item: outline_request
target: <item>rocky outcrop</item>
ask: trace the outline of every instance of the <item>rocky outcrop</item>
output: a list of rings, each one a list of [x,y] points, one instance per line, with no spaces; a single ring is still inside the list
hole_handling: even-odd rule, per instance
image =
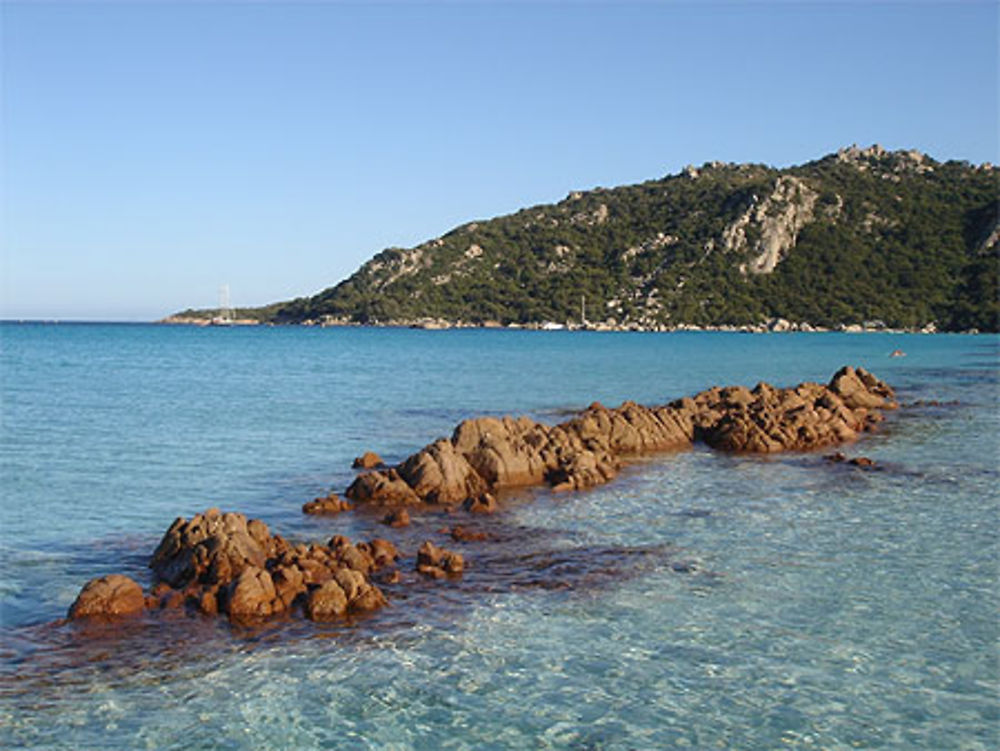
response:
[[[763,199],[754,194],[750,206],[723,231],[722,245],[726,252],[751,253],[753,258],[739,266],[741,273],[770,274],[796,244],[798,235],[805,226],[813,221],[818,194],[801,179],[786,174],[776,180],[771,194]],[[757,239],[751,243],[747,233],[753,229]]]
[[[272,535],[263,521],[247,519],[244,515],[211,509],[188,520],[179,517],[168,529],[149,562],[157,581],[148,599],[137,582],[117,574],[93,580],[85,586],[69,611],[70,619],[91,616],[117,616],[140,611],[147,605],[168,610],[186,605],[209,615],[224,613],[234,622],[245,622],[299,610],[308,618],[319,620],[376,610],[387,603],[385,596],[369,577],[375,572],[394,565],[400,554],[390,541],[379,539],[354,544],[344,536],[333,537],[326,545],[290,544],[278,535]]]
[[[791,450],[809,450],[853,440],[863,431],[870,430],[883,418],[878,410],[895,408],[891,389],[865,370],[846,367],[836,373],[828,386],[812,383],[804,383],[790,389],[777,389],[761,383],[751,392],[741,393],[734,399],[733,395],[720,392],[718,400],[709,400],[712,411],[722,412],[722,419],[702,430],[702,437],[708,445],[721,450],[769,453]]]
[[[126,576],[119,574],[113,574],[91,580],[85,585],[69,610],[68,617],[74,619],[97,617],[115,617],[138,613],[144,609],[145,601],[142,589],[138,583]]]
[[[481,417],[461,422],[450,439],[439,439],[394,468],[361,474],[345,493],[355,501],[388,505],[461,503],[470,511],[492,511],[496,507],[484,494],[505,488],[546,484],[558,491],[582,489],[610,481],[629,456],[687,448],[698,439],[716,449],[737,452],[769,453],[792,450],[809,450],[852,440],[882,420],[881,409],[894,409],[893,392],[887,385],[862,368],[843,367],[828,384],[806,383],[782,390],[761,382],[753,390],[740,386],[713,389],[655,408],[627,402],[614,409],[596,403],[566,422],[551,427],[526,417]]]
[[[268,558],[278,553],[287,543],[279,536],[272,536],[266,524],[258,520],[248,520],[244,515],[235,513],[222,513],[217,509],[211,509],[188,520],[178,518],[167,531],[153,555],[149,565],[158,579],[175,588],[182,588],[192,582],[210,585],[232,581],[247,567],[263,568]]]
[[[394,467],[362,473],[346,492],[355,501],[396,507],[381,520],[392,527],[410,523],[404,506],[463,507],[472,514],[490,514],[498,509],[495,490],[547,483],[554,491],[580,489],[609,481],[631,456],[686,448],[699,440],[721,451],[762,453],[813,449],[846,442],[877,426],[884,410],[896,408],[893,389],[866,370],[844,366],[824,385],[812,382],[779,389],[762,382],[752,389],[740,386],[716,387],[662,406],[647,407],[629,401],[614,409],[597,403],[554,427],[526,418],[481,417],[459,423],[450,439],[439,439]],[[212,616],[220,612],[237,624],[283,614],[299,614],[317,621],[373,611],[388,604],[385,595],[372,579],[391,584],[402,580],[394,566],[401,556],[394,544],[384,538],[355,543],[338,534],[325,544],[291,544],[260,521],[212,509],[188,519],[178,518],[166,532],[150,559],[155,584],[148,598],[136,582],[119,574],[89,581],[69,611],[70,618],[113,617],[150,609],[190,608]],[[425,542],[417,552],[415,571],[435,580],[462,575],[466,564],[461,554]],[[485,533],[456,526],[442,531],[461,543],[492,539]],[[342,509],[344,502],[332,495],[316,501]],[[874,469],[875,462],[860,456],[849,464]],[[845,461],[838,452],[830,460]]]

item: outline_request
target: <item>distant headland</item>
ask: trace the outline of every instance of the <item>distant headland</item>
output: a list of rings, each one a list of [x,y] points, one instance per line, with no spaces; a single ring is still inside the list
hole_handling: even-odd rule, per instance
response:
[[[313,296],[235,311],[225,324],[382,325],[433,329],[459,327],[660,331],[685,330],[788,331],[999,331],[998,275],[1000,267],[1000,170],[990,164],[974,165],[961,161],[940,162],[917,151],[888,151],[877,145],[864,149],[853,146],[805,164],[784,169],[755,164],[709,163],[636,185],[571,192],[564,200],[488,220],[471,222],[413,248],[389,248],[377,254],[344,281]],[[207,325],[219,321],[220,310],[186,310],[163,319],[164,323]]]

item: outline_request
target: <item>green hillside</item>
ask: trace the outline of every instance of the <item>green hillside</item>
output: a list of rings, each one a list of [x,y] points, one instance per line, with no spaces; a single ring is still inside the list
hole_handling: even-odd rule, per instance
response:
[[[388,323],[430,318],[477,323],[580,322],[582,304],[587,321],[644,327],[755,324],[775,317],[824,327],[878,320],[891,327],[921,327],[932,321],[942,330],[998,330],[998,170],[957,161],[939,162],[917,152],[888,152],[876,146],[869,149],[850,148],[804,165],[781,170],[761,165],[708,164],[637,185],[575,192],[556,204],[537,206],[495,219],[470,223],[414,248],[383,250],[343,282],[314,296],[272,306],[261,317],[277,323],[326,322]]]

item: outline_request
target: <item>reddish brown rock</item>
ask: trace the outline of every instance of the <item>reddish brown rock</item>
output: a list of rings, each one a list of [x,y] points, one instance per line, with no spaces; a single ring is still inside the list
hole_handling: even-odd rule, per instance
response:
[[[461,554],[435,546],[429,541],[425,541],[419,548],[416,565],[416,569],[419,573],[436,578],[460,575],[464,569],[464,560]]]
[[[345,495],[352,500],[380,505],[414,505],[422,503],[421,499],[400,475],[396,468],[382,471],[373,471],[359,475],[347,489]]]
[[[373,538],[371,541],[358,543],[357,546],[358,550],[372,559],[372,570],[376,571],[393,564],[399,559],[400,555],[398,550],[394,544],[387,540],[379,538]]]
[[[660,407],[646,407],[629,401],[614,409],[595,403],[569,421],[550,427],[525,417],[483,417],[463,421],[457,426],[450,441],[439,440],[411,456],[398,467],[359,476],[346,493],[354,500],[379,504],[462,503],[468,508],[490,509],[479,500],[483,493],[506,487],[548,484],[556,491],[580,490],[614,479],[624,458],[645,453],[683,449],[700,439],[716,449],[735,452],[771,453],[790,450],[808,450],[853,440],[862,432],[874,429],[881,417],[880,409],[895,409],[892,389],[863,369],[844,367],[825,386],[811,382],[782,390],[761,382],[752,390],[742,386],[716,387]]]
[[[409,514],[405,508],[401,508],[390,512],[382,518],[381,523],[394,528],[399,528],[409,526],[411,522]]]
[[[344,615],[347,611],[348,602],[346,594],[337,581],[331,579],[310,591],[305,606],[305,614],[311,620],[327,620]]]
[[[303,505],[302,509],[304,513],[312,515],[334,515],[345,511],[349,511],[353,508],[350,503],[340,498],[336,494],[332,493],[325,497],[320,497]]]
[[[473,468],[463,454],[459,452],[451,442],[441,439],[423,449],[406,460],[398,469],[399,475],[424,502],[435,504],[445,504],[461,502],[486,490],[486,482]]]
[[[215,510],[193,516],[191,520],[177,519],[164,536],[153,555],[150,565],[158,579],[176,588],[182,588],[193,580],[208,584],[229,582],[248,566],[262,568],[270,553],[280,546],[276,539],[271,537],[265,524],[256,520],[249,524],[245,515],[233,513],[222,514]]]
[[[463,503],[463,509],[470,513],[483,514],[491,514],[496,512],[499,507],[496,499],[491,493],[482,493],[477,496],[469,498]]]
[[[150,597],[153,606],[187,604],[207,614],[225,613],[236,623],[308,607],[310,593],[335,580],[343,587],[347,580],[354,582],[354,588],[347,596],[347,611],[360,612],[386,605],[385,596],[368,579],[370,572],[393,564],[400,554],[391,542],[379,539],[356,545],[342,535],[332,538],[328,545],[300,543],[292,547],[278,535],[271,535],[266,525],[238,514],[224,514],[212,509],[189,520],[178,519],[163,538],[150,564],[160,580]],[[328,606],[316,605],[316,612],[327,612]]]
[[[370,469],[379,468],[385,466],[381,457],[376,453],[367,450],[363,455],[354,459],[352,467],[356,469]]]
[[[134,614],[142,611],[146,605],[141,586],[130,578],[119,573],[90,580],[83,588],[69,610],[68,617],[74,619],[93,617],[116,617]]]
[[[223,602],[225,611],[232,620],[238,621],[266,617],[284,610],[284,606],[276,591],[271,575],[266,570],[251,566],[243,569],[236,579],[226,588]]]
[[[307,579],[302,567],[294,565],[276,565],[272,572],[272,579],[277,597],[282,601],[285,609],[290,608],[296,599],[307,592]],[[311,578],[314,583],[320,581],[325,577],[315,576]]]
[[[484,541],[490,538],[486,532],[478,532],[470,530],[460,525],[456,525],[449,530],[443,530],[450,535],[452,539],[458,542],[465,542]]]

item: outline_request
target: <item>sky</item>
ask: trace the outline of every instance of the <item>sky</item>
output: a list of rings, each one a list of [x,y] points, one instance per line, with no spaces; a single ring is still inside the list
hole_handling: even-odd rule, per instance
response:
[[[854,143],[924,151],[939,160],[998,161],[998,3],[994,2],[772,2],[507,3],[183,2],[3,2],[0,11],[0,319],[154,320],[188,307],[215,307],[225,284],[235,306],[259,305],[315,293],[349,276],[360,264],[385,247],[411,247],[464,223],[563,199],[569,191],[641,182],[712,160],[790,165],[807,162]]]

